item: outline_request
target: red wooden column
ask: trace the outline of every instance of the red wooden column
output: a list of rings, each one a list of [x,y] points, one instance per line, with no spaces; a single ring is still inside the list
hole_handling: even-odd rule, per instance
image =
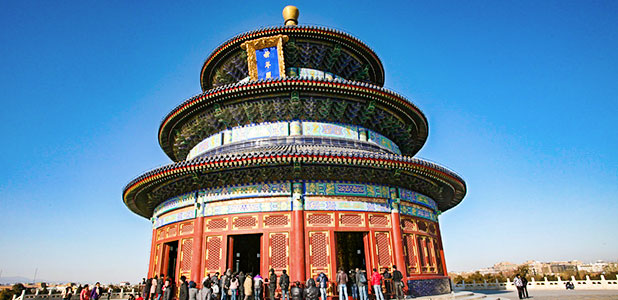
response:
[[[391,214],[393,238],[393,246],[394,251],[395,261],[397,268],[402,274],[404,279],[407,278],[407,268],[405,263],[403,247],[403,240],[402,236],[400,219],[399,206],[399,199],[391,199]]]
[[[437,234],[438,239],[438,243],[439,249],[435,249],[440,252],[440,257],[442,264],[443,271],[444,276],[448,276],[447,268],[446,265],[444,252],[441,234],[440,225],[439,227],[439,222],[436,222]]]
[[[194,221],[193,242],[192,256],[191,267],[191,279],[196,282],[199,286],[202,282],[202,270],[201,266],[203,250],[202,248],[203,242],[203,221],[204,217],[200,216],[199,213],[202,210],[198,210],[198,215]]]
[[[156,252],[156,246],[155,248],[156,242],[156,227],[155,229],[153,224],[152,236],[151,243],[151,247],[149,263],[147,273],[146,271],[147,277],[147,278],[151,278],[154,277],[156,271],[154,271],[153,267],[155,262]]]
[[[305,229],[303,197],[304,183],[292,183],[292,225],[290,243],[290,269],[289,271],[291,282],[299,281],[304,283],[306,279],[305,264],[305,238],[304,233]]]

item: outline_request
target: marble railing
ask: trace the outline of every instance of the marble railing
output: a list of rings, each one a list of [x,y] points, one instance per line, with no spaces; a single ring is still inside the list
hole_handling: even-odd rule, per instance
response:
[[[527,288],[531,290],[553,290],[566,289],[566,283],[569,282],[573,283],[574,289],[597,290],[618,290],[618,277],[614,280],[607,280],[604,275],[601,275],[601,279],[597,280],[593,280],[587,275],[585,280],[576,280],[573,275],[570,280],[563,280],[558,276],[558,281],[550,281],[546,278],[542,281],[537,281],[533,278],[528,283]],[[506,282],[489,282],[485,281],[480,283],[473,281],[469,283],[465,281],[459,284],[454,284],[454,290],[517,290],[514,284],[509,278]]]

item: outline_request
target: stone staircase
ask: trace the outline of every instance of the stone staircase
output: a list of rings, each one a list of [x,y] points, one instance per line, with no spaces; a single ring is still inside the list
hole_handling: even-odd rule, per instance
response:
[[[411,299],[420,300],[474,300],[478,299],[491,300],[509,300],[508,298],[504,298],[489,296],[482,294],[466,291],[462,291],[460,292],[456,292],[449,294],[433,296],[419,297],[416,298],[406,297],[406,300],[413,300]]]

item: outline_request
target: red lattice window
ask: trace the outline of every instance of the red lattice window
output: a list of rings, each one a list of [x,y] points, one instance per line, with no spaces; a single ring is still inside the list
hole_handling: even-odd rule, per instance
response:
[[[331,215],[327,214],[312,214],[308,216],[308,220],[307,221],[309,225],[328,225],[332,223]]]
[[[436,265],[436,255],[435,250],[434,243],[432,238],[427,238],[426,246],[427,246],[428,257],[428,261],[431,267],[435,267]]]
[[[389,220],[387,216],[381,215],[372,215],[369,217],[369,221],[371,225],[386,226],[390,225],[389,224]]]
[[[287,234],[279,233],[270,235],[270,243],[271,253],[270,260],[271,267],[277,269],[281,270],[282,269],[286,269],[288,265],[288,241]]]
[[[417,236],[417,243],[420,260],[420,263],[422,267],[426,267],[428,265],[427,252],[427,251],[424,238],[419,236],[418,238]]]
[[[226,229],[227,227],[227,219],[212,219],[208,221],[207,226],[208,230],[213,230]]]
[[[310,243],[311,257],[310,255],[311,266],[315,268],[318,267],[328,267],[328,234],[321,232],[315,232],[310,235]]]
[[[253,227],[257,226],[257,217],[240,217],[233,220],[233,227],[239,228],[246,227]]]
[[[222,238],[218,236],[208,237],[206,243],[206,250],[207,248],[206,257],[206,266],[208,270],[218,270],[220,265],[221,255],[221,250]]]
[[[437,271],[439,274],[443,274],[443,268],[441,254],[440,250],[441,250],[437,240],[434,240],[434,247],[435,251],[436,265]]]
[[[418,273],[418,266],[416,252],[416,248],[414,236],[413,234],[405,234],[403,235],[405,262],[409,273]]]
[[[175,225],[168,228],[168,237],[173,237],[177,235],[177,226]]]
[[[193,222],[191,222],[187,223],[181,224],[180,229],[181,235],[188,234],[189,234],[193,233],[194,229],[194,225]]]
[[[359,226],[363,225],[363,219],[361,215],[357,214],[341,214],[340,217],[340,222],[342,225]]]
[[[414,221],[410,219],[404,219],[402,220],[401,221],[401,225],[404,230],[415,231],[416,231],[416,225]]]
[[[434,224],[430,224],[428,228],[428,231],[433,234],[437,233],[436,232],[436,228]]]
[[[418,224],[418,230],[424,232],[428,231],[427,230],[427,224],[424,222],[420,221],[416,223]]]
[[[265,226],[271,227],[276,226],[287,226],[289,223],[289,219],[288,215],[271,215],[273,216],[268,216],[264,217],[264,222]]]
[[[376,236],[376,246],[378,262],[379,267],[383,267],[390,266],[391,262],[390,245],[390,241],[389,234],[385,232],[377,232],[375,238]]]
[[[191,265],[193,249],[193,240],[194,239],[190,238],[188,239],[184,239],[182,240],[180,270],[183,271],[190,271],[191,269]]]

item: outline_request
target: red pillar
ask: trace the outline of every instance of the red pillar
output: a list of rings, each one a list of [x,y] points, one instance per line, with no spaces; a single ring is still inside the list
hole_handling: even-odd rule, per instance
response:
[[[203,231],[203,217],[199,216],[195,219],[194,228],[193,239],[193,243],[191,267],[191,279],[200,285],[203,276],[201,268],[202,257]]]
[[[440,258],[442,263],[443,273],[444,271],[444,276],[448,276],[447,268],[446,265],[444,252],[442,240],[440,227],[438,222],[436,222],[437,233],[438,241],[438,245],[440,254]]]
[[[394,203],[391,212],[392,226],[394,247],[395,263],[398,269],[402,274],[404,278],[407,278],[407,268],[405,264],[404,254],[403,247],[403,240],[401,230],[400,220],[400,216],[398,208],[398,204]]]
[[[293,207],[292,216],[292,226],[290,242],[290,269],[289,271],[291,282],[299,281],[304,283],[306,279],[305,256],[305,237],[304,232],[305,230],[304,211],[302,195],[303,191],[303,183],[293,183],[292,190],[292,203]]]
[[[291,247],[290,273],[292,282],[298,281],[305,282],[305,258],[304,231],[304,212],[301,210],[295,210],[292,214],[292,222],[293,230],[292,228]]]
[[[156,228],[153,228],[152,232],[151,247],[149,263],[147,272],[146,273],[148,278],[150,278],[154,277],[156,271],[153,268],[155,262],[156,252],[156,246],[155,248],[156,242],[155,244],[156,238]]]

